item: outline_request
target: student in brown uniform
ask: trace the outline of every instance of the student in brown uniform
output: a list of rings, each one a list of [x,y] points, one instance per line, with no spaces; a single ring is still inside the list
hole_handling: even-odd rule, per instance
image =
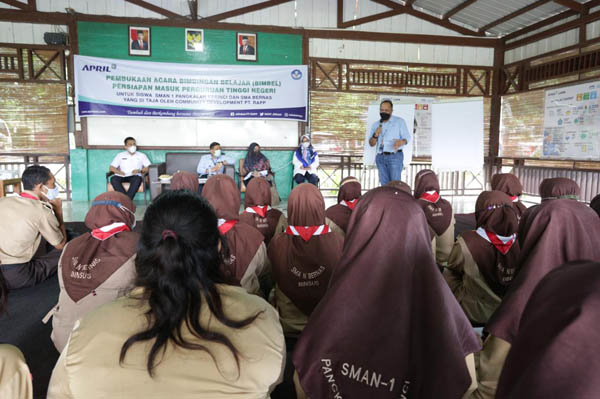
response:
[[[318,188],[307,182],[294,187],[288,201],[288,216],[289,226],[285,233],[274,238],[269,247],[268,254],[272,264],[275,287],[274,301],[279,312],[285,335],[291,337],[297,337],[303,330],[311,313],[326,292],[331,274],[340,259],[343,247],[343,238],[338,234],[331,232],[325,221],[325,207],[323,198]]]
[[[450,256],[447,268],[444,269],[444,276],[456,298],[470,320],[476,323],[485,324],[498,307],[508,287],[516,274],[520,252],[516,234],[518,227],[517,214],[512,201],[507,195],[499,191],[484,191],[479,196],[476,202],[476,212],[477,230],[464,232],[457,238]]]
[[[549,273],[537,286],[526,306],[520,324],[519,329],[505,363],[500,379],[496,399],[567,398],[600,398],[600,358],[598,354],[598,325],[600,325],[600,314],[597,307],[600,302],[600,263],[588,262],[579,262],[563,266]]]
[[[0,198],[0,264],[0,268],[5,278],[8,289],[14,289],[33,286],[45,280],[56,272],[59,258],[66,241],[66,232],[63,220],[62,202],[58,195],[58,191],[53,174],[44,166],[35,165],[27,168],[22,175],[22,180],[24,191],[18,196]],[[57,249],[45,253],[45,241]]]
[[[221,236],[217,227],[217,217],[204,198],[186,191],[167,191],[151,203],[146,211],[136,261],[136,288],[127,295],[100,307],[78,322],[54,369],[48,391],[48,398],[189,398],[208,397],[216,399],[224,398],[265,399],[281,379],[285,358],[285,343],[276,311],[264,300],[239,287],[228,285],[220,267]]]
[[[438,264],[442,266],[446,265],[454,243],[454,225],[455,223],[451,204],[446,200],[441,197],[439,193],[440,189],[438,178],[432,170],[424,169],[417,173],[415,180],[414,196],[425,213],[430,229],[435,258]]]
[[[223,261],[224,273],[230,283],[240,285],[253,294],[260,294],[260,278],[270,272],[270,264],[268,259],[263,235],[256,229],[244,223],[239,223],[239,213],[241,202],[240,194],[234,180],[226,175],[216,175],[208,179],[203,189],[202,195],[212,206],[217,214],[219,231],[225,240],[228,254]]]
[[[8,398],[31,399],[33,396],[33,391],[30,371],[20,350],[14,346],[6,344],[0,344],[0,398]],[[0,274],[0,316],[4,314],[7,300],[8,289],[1,273]]]
[[[412,190],[410,186],[406,183],[400,180],[394,180],[389,182],[388,182],[386,186],[395,188],[404,192],[410,195],[412,195]]]
[[[287,221],[282,212],[271,207],[272,198],[270,184],[264,179],[252,179],[246,188],[244,203],[245,209],[239,217],[240,222],[247,224],[255,228],[263,234],[266,246],[268,246],[272,238],[278,234],[284,232],[287,227]]]
[[[479,357],[478,377],[479,383],[478,388],[472,397],[479,398],[494,398],[499,377],[507,355],[519,329],[519,325],[523,311],[534,289],[543,277],[564,263],[583,259],[595,261],[600,261],[600,247],[597,239],[600,235],[600,220],[587,205],[570,199],[558,199],[544,202],[537,206],[529,208],[520,222],[519,231],[527,232],[519,240],[521,250],[519,270],[500,306],[492,316],[485,328],[489,333]]]
[[[344,236],[346,233],[349,220],[356,205],[362,194],[362,188],[360,182],[355,177],[349,176],[342,180],[339,188],[337,200],[338,203],[328,208],[326,212],[326,216],[329,220],[329,226],[335,231]]]
[[[470,324],[441,275],[431,254],[430,234],[425,216],[411,196],[392,187],[379,187],[367,193],[362,197],[353,213],[345,240],[344,251],[340,262],[334,270],[327,292],[313,313],[295,348],[293,359],[301,387],[310,399],[338,398],[389,398],[458,399],[474,388],[475,372],[473,353],[479,351],[480,345]]]
[[[171,180],[170,187],[171,190],[187,190],[197,194],[199,185],[198,175],[185,171],[179,171],[173,175]]]
[[[53,329],[51,337],[59,353],[63,349],[76,321],[94,309],[125,294],[132,288],[135,277],[135,256],[139,235],[131,231],[135,224],[135,205],[127,195],[116,192],[107,192],[95,198],[85,219],[85,224],[91,231],[76,238],[67,244],[59,261],[58,272],[60,291],[58,304],[53,312]]]
[[[542,203],[557,199],[561,199],[578,200],[580,195],[580,188],[576,182],[567,178],[547,178],[540,183],[539,190],[539,194]],[[521,215],[518,237],[520,243],[522,246],[522,241],[526,235],[531,223],[526,221],[530,215],[534,214],[533,210],[537,208],[540,205],[536,205],[529,208]]]
[[[496,191],[500,191],[506,194],[511,198],[519,219],[527,208],[521,201],[521,197],[523,189],[522,185],[518,177],[509,173],[504,173],[502,174],[496,174],[492,176],[491,183],[491,190]]]

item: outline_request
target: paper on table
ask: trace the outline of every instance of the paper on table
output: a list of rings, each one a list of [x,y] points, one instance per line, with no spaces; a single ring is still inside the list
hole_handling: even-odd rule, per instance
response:
[[[268,171],[266,170],[262,170],[264,171],[260,171],[259,174],[264,177],[266,177],[268,175]],[[253,175],[253,173],[255,172],[251,171],[244,177],[244,180],[246,180]]]

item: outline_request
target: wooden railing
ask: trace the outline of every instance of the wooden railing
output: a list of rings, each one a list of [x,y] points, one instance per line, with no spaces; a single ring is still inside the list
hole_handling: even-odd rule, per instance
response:
[[[12,171],[20,177],[25,169],[29,166],[37,164],[48,167],[52,172],[56,179],[56,183],[59,188],[61,193],[64,194],[67,200],[71,200],[71,184],[70,161],[69,154],[37,153],[0,153],[0,170],[8,170]]]

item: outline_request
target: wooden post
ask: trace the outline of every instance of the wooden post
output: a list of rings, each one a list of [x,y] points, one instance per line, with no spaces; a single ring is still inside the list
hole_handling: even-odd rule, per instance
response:
[[[501,117],[501,101],[503,81],[504,45],[494,47],[494,59],[493,80],[491,101],[490,118],[489,155],[488,153],[489,165],[489,173],[488,180],[490,180],[498,160],[499,150],[500,121]]]

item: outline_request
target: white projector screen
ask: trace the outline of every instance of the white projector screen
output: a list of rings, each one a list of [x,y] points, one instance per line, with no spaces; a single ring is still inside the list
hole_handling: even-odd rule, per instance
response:
[[[449,170],[478,171],[482,169],[484,160],[483,147],[483,99],[479,99],[468,101],[436,103],[432,104],[432,167],[437,170]]]
[[[207,146],[214,141],[218,141],[225,147],[246,147],[253,141],[259,142],[264,147],[296,147],[298,143],[298,121],[265,120],[186,119],[119,117],[87,117],[88,145],[101,146],[120,144],[126,136],[135,136],[139,146],[175,147],[192,146],[200,147]]]

